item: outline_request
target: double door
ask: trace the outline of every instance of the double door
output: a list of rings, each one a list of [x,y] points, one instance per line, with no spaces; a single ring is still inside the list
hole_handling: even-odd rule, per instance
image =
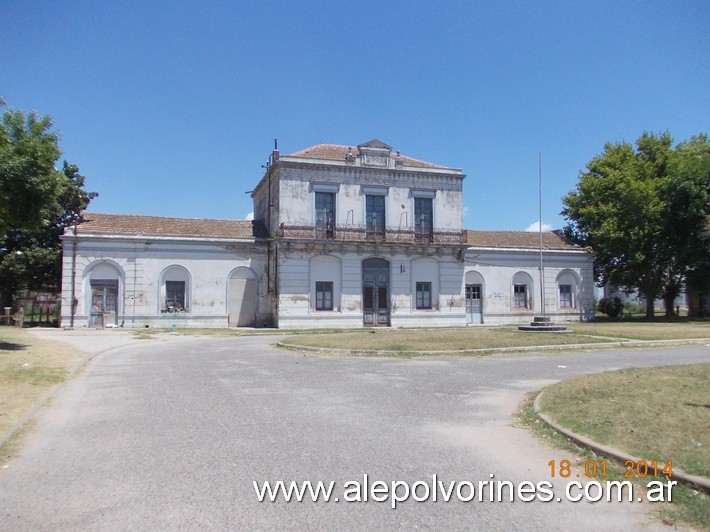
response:
[[[90,326],[100,326],[113,325],[117,324],[117,310],[118,280],[91,280],[91,301]]]
[[[389,296],[389,268],[386,269],[380,268],[378,269],[363,269],[363,323],[367,326],[390,326]]]

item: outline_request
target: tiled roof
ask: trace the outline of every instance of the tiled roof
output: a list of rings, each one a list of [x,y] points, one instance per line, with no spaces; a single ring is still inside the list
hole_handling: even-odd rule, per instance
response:
[[[520,231],[495,231],[465,230],[465,241],[469,246],[489,248],[508,248],[531,249],[539,249],[540,245],[540,236],[538,232]],[[558,250],[578,250],[583,249],[578,246],[567,242],[564,238],[553,232],[543,232],[543,247],[547,249]]]
[[[294,157],[344,161],[349,149],[354,156],[358,156],[359,152],[358,148],[332,144],[320,144],[289,154]],[[402,155],[400,155],[404,167],[413,167],[436,168],[444,169],[448,167],[437,165]],[[390,153],[390,159],[397,159],[396,153]]]
[[[137,215],[85,213],[78,227],[78,232],[125,234],[133,234],[142,233],[146,235],[165,236],[247,238],[260,237],[265,236],[265,229],[261,223],[245,220],[224,220],[179,218]]]

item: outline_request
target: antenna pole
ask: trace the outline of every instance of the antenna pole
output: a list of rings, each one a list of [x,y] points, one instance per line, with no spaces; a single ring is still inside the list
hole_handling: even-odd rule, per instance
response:
[[[539,217],[539,238],[540,242],[539,257],[540,266],[539,267],[540,273],[541,311],[541,315],[545,316],[545,293],[543,263],[543,243],[542,220],[542,189],[541,152],[539,152]]]

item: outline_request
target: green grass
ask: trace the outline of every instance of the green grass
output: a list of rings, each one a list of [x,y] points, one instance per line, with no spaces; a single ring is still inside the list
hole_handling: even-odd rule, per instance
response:
[[[34,367],[21,367],[15,368],[11,368],[0,371],[0,384],[19,383],[29,384],[35,386],[50,386],[63,381],[66,375],[66,370],[58,368]]]
[[[467,351],[505,347],[512,347],[546,345],[559,345],[583,343],[596,343],[604,341],[571,333],[564,334],[554,333],[538,333],[530,334],[519,331],[515,328],[440,328],[436,329],[370,329],[343,331],[337,334],[305,333],[285,339],[283,343],[292,345],[323,348],[368,350],[377,351],[420,352],[443,351]]]
[[[136,338],[151,338],[159,334],[168,334],[214,336],[277,335],[290,336],[283,341],[288,345],[334,349],[354,349],[366,351],[390,351],[400,353],[410,353],[439,351],[468,352],[482,350],[549,345],[592,344],[609,341],[638,340],[664,340],[710,338],[710,321],[649,321],[630,320],[626,321],[602,321],[591,323],[567,323],[568,333],[527,333],[519,331],[516,326],[494,326],[447,328],[377,329],[373,328],[355,329],[326,329],[308,330],[217,328],[203,329],[181,328],[155,328],[134,330]]]
[[[577,323],[567,324],[569,328],[580,334],[585,334],[603,336],[614,338],[640,340],[663,340],[697,338],[710,338],[710,321],[650,321],[631,320],[627,321],[602,321],[590,323]]]
[[[709,516],[710,497],[706,494],[691,487],[679,484],[673,488],[673,503],[658,503],[655,507],[659,521],[664,518],[671,525],[684,524],[695,529],[705,530],[710,529]],[[543,422],[536,414],[533,405],[537,393],[532,393],[527,396],[518,413],[519,423],[531,429],[536,436],[550,446],[564,450],[577,456],[574,466],[582,468],[587,460],[592,460],[598,463],[604,458],[597,455],[589,449],[581,447]],[[597,469],[597,479],[601,481],[608,480],[621,482],[629,479],[624,476],[626,469],[622,464],[617,464],[607,459],[606,476],[602,477],[600,468]],[[634,483],[636,489],[642,490],[646,489],[646,483],[641,479],[636,477],[629,480]]]
[[[298,346],[339,349],[352,349],[390,351],[468,351],[473,350],[547,345],[592,344],[613,340],[661,340],[695,338],[710,338],[710,322],[670,323],[647,323],[576,323],[568,324],[569,333],[527,333],[519,331],[516,326],[421,329],[364,329],[341,331],[337,334],[325,334],[321,331],[311,332],[302,331],[297,337],[285,339],[283,343]]]
[[[546,388],[541,401],[541,411],[569,430],[651,462],[656,459],[660,467],[671,460],[674,469],[681,469],[688,473],[710,478],[710,364],[625,370],[573,379]],[[674,492],[674,503],[663,507],[663,512],[675,521],[687,522],[694,526],[710,529],[710,496],[691,488],[679,486]],[[557,446],[569,448],[570,442],[547,427],[540,421],[528,405],[523,411],[521,419],[539,435]]]
[[[689,473],[710,477],[710,368],[710,364],[624,370],[574,379],[554,385],[546,390],[540,405],[540,410],[574,432],[590,437],[597,442],[625,450],[636,456],[664,463],[672,459],[674,465]]]

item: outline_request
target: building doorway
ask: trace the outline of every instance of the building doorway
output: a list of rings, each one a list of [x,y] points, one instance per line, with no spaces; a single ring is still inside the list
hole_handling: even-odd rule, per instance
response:
[[[110,325],[117,325],[117,308],[118,280],[96,280],[92,279],[90,282],[91,290],[91,303],[90,326],[104,327]]]
[[[465,297],[466,319],[466,324],[482,324],[484,321],[484,305],[485,283],[484,279],[480,272],[473,270],[465,272]]]
[[[378,258],[365,259],[362,264],[363,276],[363,324],[366,326],[390,326],[390,312],[389,308],[390,290],[389,286],[390,282],[390,265],[387,260]]]
[[[228,325],[231,327],[256,327],[256,314],[258,310],[258,282],[256,274],[250,269],[246,267],[238,267],[231,273],[228,284]]]
[[[482,285],[478,284],[466,284],[465,290],[466,304],[466,316],[467,324],[482,324]]]

